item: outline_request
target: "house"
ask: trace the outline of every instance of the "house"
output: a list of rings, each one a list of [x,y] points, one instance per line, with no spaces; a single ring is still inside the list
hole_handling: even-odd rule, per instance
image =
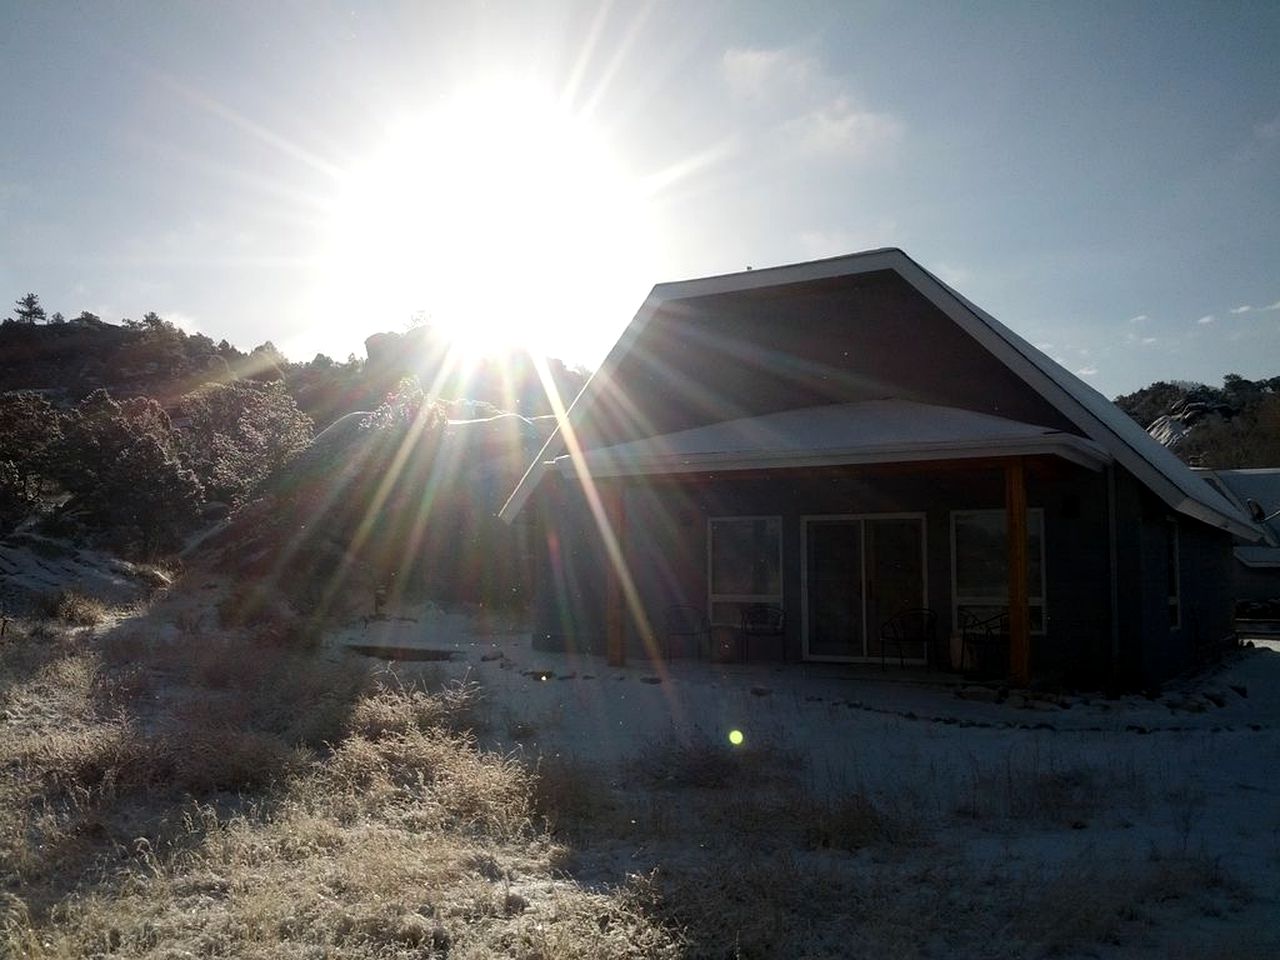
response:
[[[953,652],[973,621],[998,622],[1005,644],[997,668],[1018,682],[1152,684],[1183,670],[1231,635],[1232,537],[1256,539],[1261,531],[1232,503],[1204,482],[1103,397],[895,248],[848,256],[657,286],[509,498],[503,519],[528,524],[539,549],[534,643],[543,648],[608,654],[611,660],[664,654],[666,613],[678,608],[704,611],[718,640],[742,626],[744,610],[780,610],[781,635],[762,653],[795,661],[882,662],[881,625],[904,607],[933,610],[941,643],[911,650],[912,661],[937,668],[972,667]]]
[[[1263,541],[1256,543],[1238,539],[1233,551],[1235,560],[1233,566],[1233,596],[1238,605],[1238,618],[1248,621],[1280,622],[1280,468],[1255,468],[1251,469],[1196,470],[1204,480],[1251,518],[1262,531]]]

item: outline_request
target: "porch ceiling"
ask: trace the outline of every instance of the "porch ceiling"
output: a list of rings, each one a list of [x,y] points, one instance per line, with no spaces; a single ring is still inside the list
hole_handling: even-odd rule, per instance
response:
[[[885,399],[856,403],[824,405],[723,422],[593,450],[584,455],[588,469],[595,477],[628,476],[721,470],[738,470],[946,460],[1050,454],[1097,471],[1113,460],[1110,454],[1095,441],[1045,427],[961,409],[897,399]],[[575,469],[568,456],[555,460],[555,466],[564,476],[573,477]]]

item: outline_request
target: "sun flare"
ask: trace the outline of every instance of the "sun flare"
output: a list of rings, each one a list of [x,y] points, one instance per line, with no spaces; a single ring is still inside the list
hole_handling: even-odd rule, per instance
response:
[[[652,279],[651,231],[642,190],[597,130],[550,98],[509,85],[467,91],[423,114],[401,120],[389,128],[384,141],[348,171],[330,215],[330,239],[322,294],[316,315],[329,324],[369,331],[399,326],[417,312],[468,355],[514,346],[579,362],[597,361],[637,306]]]

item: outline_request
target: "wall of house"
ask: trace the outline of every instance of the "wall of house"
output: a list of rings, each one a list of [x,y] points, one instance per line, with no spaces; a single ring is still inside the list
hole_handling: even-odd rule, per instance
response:
[[[625,482],[625,553],[642,611],[661,642],[664,613],[674,605],[707,609],[707,521],[709,517],[779,515],[783,518],[785,640],[787,659],[799,660],[802,649],[801,594],[801,517],[811,515],[913,513],[926,514],[927,605],[937,612],[940,636],[952,633],[951,511],[1004,508],[1004,478],[1000,466],[950,466],[938,468],[783,471],[749,477],[727,476]],[[1055,460],[1042,460],[1028,468],[1028,506],[1043,509],[1045,519],[1046,631],[1032,637],[1032,670],[1037,677],[1051,681],[1102,684],[1111,667],[1110,584],[1105,476]],[[549,513],[555,541],[544,538],[544,560],[535,619],[535,645],[543,649],[604,652],[604,578],[607,561],[600,537],[577,485],[559,479],[537,497],[536,508]],[[644,630],[630,613],[627,617],[629,656],[645,657]],[[783,649],[761,642],[752,657],[781,656]]]
[[[1125,472],[1118,469],[1119,534],[1123,559],[1120,584],[1121,612],[1120,674],[1122,686],[1151,687],[1213,658],[1233,634],[1232,538],[1225,532],[1176,513]],[[1169,609],[1169,542],[1176,528],[1178,547],[1179,616],[1177,625],[1172,624]]]

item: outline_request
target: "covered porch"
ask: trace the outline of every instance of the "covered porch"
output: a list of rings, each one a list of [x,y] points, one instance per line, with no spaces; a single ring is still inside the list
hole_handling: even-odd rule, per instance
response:
[[[746,638],[752,655],[794,661],[900,666],[929,671],[975,668],[973,651],[962,648],[980,621],[991,642],[982,652],[984,669],[1025,685],[1033,678],[1035,647],[1061,649],[1083,635],[1105,633],[1111,607],[1098,593],[1098,566],[1108,564],[1106,451],[1081,436],[971,411],[897,399],[807,408],[730,421],[568,456],[547,464],[562,498],[595,499],[594,518],[606,550],[595,555],[603,599],[602,652],[617,666],[633,655],[663,660],[673,650],[668,626],[672,608],[701,612],[712,651],[740,636],[745,611],[776,607],[780,621],[774,637]],[[923,620],[922,611],[932,620],[933,641],[884,646],[893,620]],[[1064,606],[1050,623],[1048,594]],[[584,570],[568,571],[560,570],[581,585]],[[596,592],[579,589],[580,602]]]

